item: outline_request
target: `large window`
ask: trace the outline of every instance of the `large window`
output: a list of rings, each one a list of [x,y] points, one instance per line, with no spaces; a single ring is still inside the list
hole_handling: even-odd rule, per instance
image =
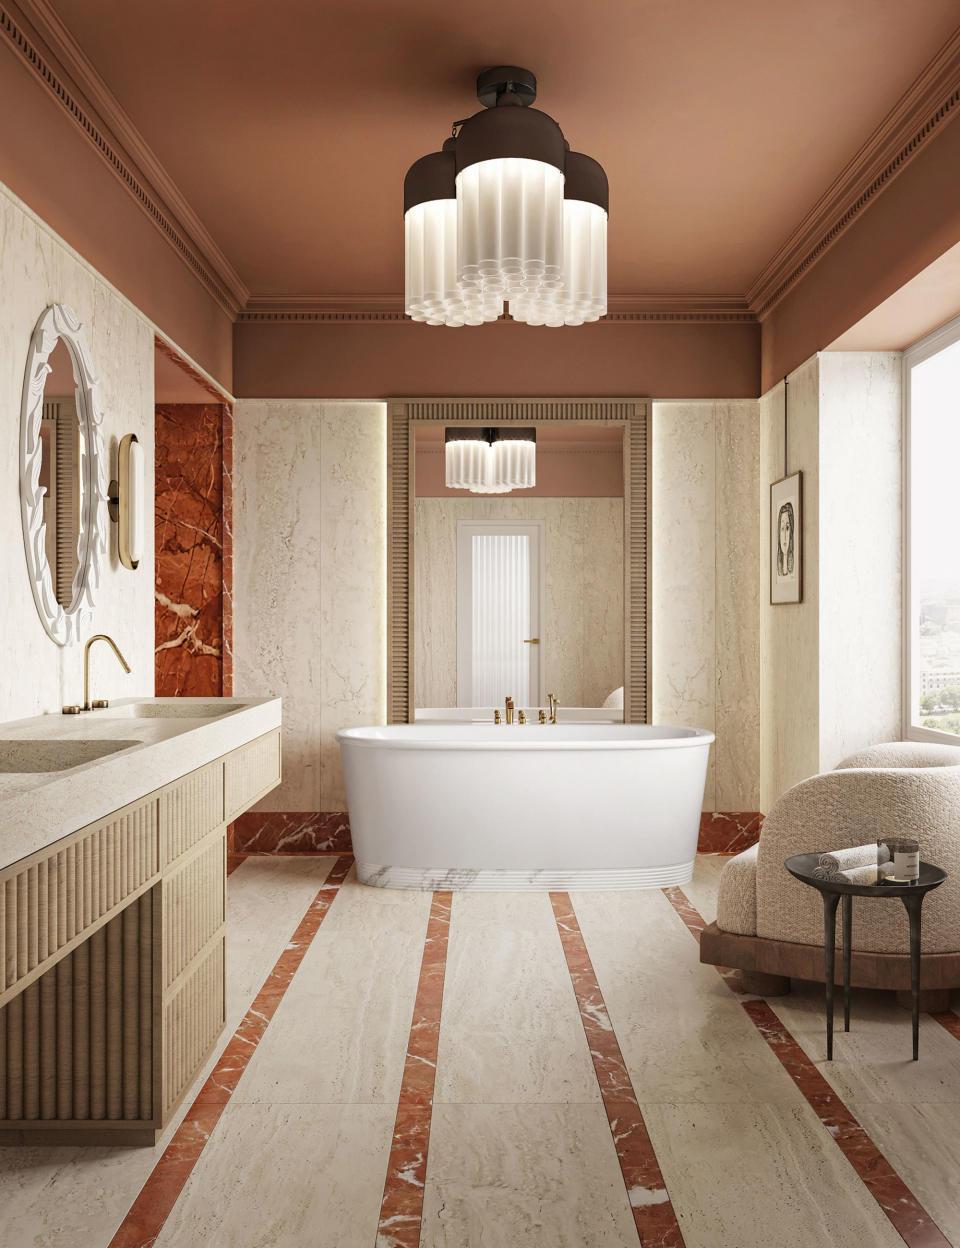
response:
[[[904,393],[906,468],[906,632],[905,713],[907,735],[916,739],[960,740],[960,319],[943,328],[904,353]]]

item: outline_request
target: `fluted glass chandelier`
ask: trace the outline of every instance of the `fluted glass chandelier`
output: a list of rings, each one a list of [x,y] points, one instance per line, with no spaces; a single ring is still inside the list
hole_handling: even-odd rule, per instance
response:
[[[506,308],[512,319],[534,325],[577,325],[596,320],[606,312],[606,250],[608,187],[604,169],[591,157],[571,151],[558,125],[546,114],[530,106],[536,97],[536,78],[529,71],[512,66],[484,71],[477,79],[477,95],[484,110],[454,125],[454,134],[439,151],[417,160],[407,172],[404,185],[405,243],[405,308],[411,319],[437,325],[477,325],[500,318]]]

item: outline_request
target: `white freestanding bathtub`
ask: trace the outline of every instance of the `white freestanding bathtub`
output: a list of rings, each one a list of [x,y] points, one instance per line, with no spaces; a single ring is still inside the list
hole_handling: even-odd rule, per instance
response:
[[[359,879],[369,885],[415,889],[613,889],[655,887],[686,883],[692,876],[712,731],[642,725],[413,725],[347,729],[337,734],[343,761],[353,844]]]

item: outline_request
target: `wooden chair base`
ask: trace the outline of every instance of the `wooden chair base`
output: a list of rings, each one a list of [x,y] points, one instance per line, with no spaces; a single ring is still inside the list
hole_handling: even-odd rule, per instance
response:
[[[801,944],[721,931],[714,921],[701,933],[700,963],[740,969],[743,991],[765,996],[782,995],[788,991],[791,978],[823,984],[825,976],[823,946]],[[851,962],[851,986],[897,991],[898,1004],[910,1009],[910,965],[908,953],[894,954],[853,951]],[[943,954],[924,953],[921,961],[920,1010],[934,1013],[949,1009],[951,991],[960,987],[960,952]],[[842,983],[842,959],[837,957],[835,973],[836,984]]]

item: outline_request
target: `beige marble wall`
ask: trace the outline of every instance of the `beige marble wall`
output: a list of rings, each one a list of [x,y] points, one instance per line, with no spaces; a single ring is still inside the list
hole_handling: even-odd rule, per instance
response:
[[[88,633],[105,632],[114,638],[133,668],[127,677],[105,646],[92,651],[91,677],[97,696],[114,697],[154,694],[153,554],[153,329],[149,322],[6,188],[0,186],[0,501],[0,636],[3,640],[3,661],[0,665],[0,721],[49,712],[82,700],[82,647],[58,647],[45,633],[34,603],[24,557],[19,498],[19,447],[21,398],[26,357],[34,325],[49,303],[70,304],[83,324],[99,384],[104,444],[111,461],[108,476],[115,475],[118,442],[125,433],[135,433],[143,446],[145,461],[145,553],[136,572],[123,569],[117,557],[116,525],[109,525],[109,552]]]
[[[785,789],[818,771],[819,757],[819,360],[814,357],[789,376],[789,419],[788,472],[803,470],[803,601],[798,604],[769,604],[770,483],[784,476],[784,388],[782,382],[761,398],[761,533],[764,567],[762,620],[761,783],[761,809],[766,811]]]
[[[893,352],[827,352],[820,355],[820,555],[820,770],[830,769],[856,749],[901,737],[902,533],[901,482],[901,357]]]
[[[804,470],[804,602],[772,606],[764,592],[763,625],[761,808],[765,810],[790,786],[819,771],[830,769],[855,749],[900,736],[901,592],[901,512],[900,359],[896,353],[821,353],[789,377],[789,471]],[[782,382],[760,400],[764,547],[769,543],[769,483],[784,475]]]
[[[653,405],[652,488],[652,701],[654,722],[713,729],[718,737],[712,750],[704,798],[704,809],[734,811],[759,810],[760,711],[759,702],[760,643],[759,614],[762,569],[758,493],[759,455],[759,420],[756,400],[706,402],[658,402]]]
[[[616,498],[530,498],[516,499],[418,498],[415,502],[415,694],[417,706],[457,706],[457,527],[459,520],[523,522],[542,519],[546,522],[545,619],[542,624],[546,686],[566,705],[597,706],[623,682],[623,500]]]
[[[244,400],[236,404],[234,434],[235,693],[273,693],[283,697],[283,783],[258,808],[279,811],[341,811],[347,808],[335,732],[341,728],[385,721],[386,408],[382,403],[273,400]]]

